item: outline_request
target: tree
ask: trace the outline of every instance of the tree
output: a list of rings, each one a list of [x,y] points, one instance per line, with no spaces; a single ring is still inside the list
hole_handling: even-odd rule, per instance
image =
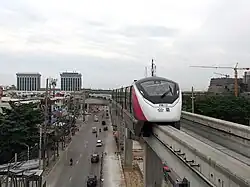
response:
[[[212,117],[220,119],[237,123],[247,125],[249,124],[250,110],[250,101],[242,97],[228,96],[205,96],[207,97],[200,98],[196,98],[195,101],[195,113]],[[191,111],[191,99],[186,99],[185,103],[186,109],[187,111]]]
[[[43,114],[41,110],[37,108],[37,105],[32,103],[26,104],[18,104],[10,103],[11,109],[3,108],[3,114],[0,114],[0,162],[3,163],[9,161],[15,154],[28,149],[23,145],[26,144],[30,146],[34,146],[34,145],[39,142],[39,129],[38,125],[43,122]]]

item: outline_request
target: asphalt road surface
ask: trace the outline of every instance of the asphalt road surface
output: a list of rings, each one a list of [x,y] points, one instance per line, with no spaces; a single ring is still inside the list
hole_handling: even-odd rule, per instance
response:
[[[69,146],[65,154],[55,167],[61,168],[54,170],[58,173],[54,173],[52,178],[47,183],[48,187],[87,187],[87,175],[93,174],[97,176],[98,180],[98,186],[100,186],[100,172],[101,166],[100,162],[91,164],[91,154],[95,152],[99,154],[101,159],[101,154],[104,150],[104,145],[101,147],[96,147],[96,140],[101,139],[105,144],[105,140],[107,135],[107,131],[103,131],[103,128],[101,124],[103,111],[102,111],[97,114],[99,122],[94,122],[94,115],[89,116],[88,121],[83,126],[79,132],[73,137],[72,142]],[[92,127],[97,127],[97,129],[102,128],[101,134],[98,130],[98,136],[96,139],[96,134],[92,133]],[[74,159],[73,160],[73,166],[70,166],[69,163],[70,158]]]

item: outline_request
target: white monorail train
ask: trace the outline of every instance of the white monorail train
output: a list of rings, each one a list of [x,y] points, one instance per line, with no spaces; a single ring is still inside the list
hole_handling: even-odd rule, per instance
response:
[[[179,86],[176,82],[160,77],[149,77],[138,80],[134,81],[132,85],[132,102],[133,114],[137,122],[134,130],[137,135],[143,133],[143,136],[149,136],[152,128],[152,124],[163,125],[170,125],[180,130],[180,123],[182,104],[182,94]]]

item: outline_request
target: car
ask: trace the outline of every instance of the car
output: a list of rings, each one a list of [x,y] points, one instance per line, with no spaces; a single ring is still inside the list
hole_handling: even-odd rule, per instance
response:
[[[92,127],[92,133],[97,133],[97,128],[96,127]]]
[[[94,122],[98,122],[98,118],[95,114],[94,118]]]
[[[102,147],[102,140],[97,140],[96,147]]]
[[[96,153],[95,153],[91,155],[91,163],[98,163],[99,162],[99,158],[100,158],[98,154]]]
[[[97,176],[95,175],[89,175],[87,178],[87,187],[96,187],[97,185]]]
[[[109,130],[108,129],[108,127],[106,126],[102,129],[105,131]]]
[[[106,122],[104,121],[102,121],[102,125],[106,125]]]

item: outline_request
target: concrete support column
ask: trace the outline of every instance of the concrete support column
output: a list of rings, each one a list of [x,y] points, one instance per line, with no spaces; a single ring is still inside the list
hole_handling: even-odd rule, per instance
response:
[[[132,167],[133,156],[132,153],[133,146],[133,142],[130,135],[131,134],[128,128],[125,128],[124,144],[124,166],[126,167],[130,167],[128,168]]]
[[[144,187],[158,187],[162,186],[163,176],[163,171],[162,166],[163,168],[162,162],[153,150],[145,143],[144,146]]]

